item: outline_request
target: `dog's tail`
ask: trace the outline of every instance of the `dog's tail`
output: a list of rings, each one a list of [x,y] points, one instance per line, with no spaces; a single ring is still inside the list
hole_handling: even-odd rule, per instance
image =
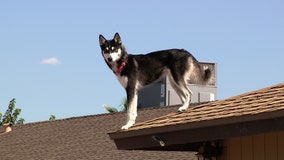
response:
[[[204,65],[197,62],[195,62],[194,64],[193,62],[193,67],[191,76],[190,77],[190,82],[197,84],[208,84],[212,83],[213,74],[212,67],[211,69],[208,65]]]

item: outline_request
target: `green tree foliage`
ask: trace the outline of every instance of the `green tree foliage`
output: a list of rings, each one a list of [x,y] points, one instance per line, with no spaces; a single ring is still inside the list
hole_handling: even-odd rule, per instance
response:
[[[51,121],[56,120],[56,116],[52,114],[53,115],[50,115],[49,121]]]
[[[8,123],[9,124],[13,124],[11,125],[18,124],[22,124],[24,123],[24,119],[22,118],[18,118],[19,114],[20,116],[21,110],[20,108],[15,108],[16,99],[14,97],[10,102],[8,108],[3,116],[1,112],[0,113],[0,126],[1,126]]]
[[[126,111],[128,107],[128,103],[127,98],[124,97],[121,104],[120,103],[121,111]],[[119,112],[117,108],[107,105],[103,105],[106,110],[110,113]]]
[[[121,111],[126,111],[128,107],[128,102],[126,97],[124,97],[120,106],[121,106]]]
[[[118,112],[118,110],[114,107],[112,107],[108,105],[103,105],[106,110],[110,113]]]

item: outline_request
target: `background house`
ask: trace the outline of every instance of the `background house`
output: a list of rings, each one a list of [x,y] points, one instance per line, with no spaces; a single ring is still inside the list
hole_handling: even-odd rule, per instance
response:
[[[167,77],[166,77],[161,80],[143,89],[138,92],[138,105],[141,109],[142,108],[161,106],[165,106],[181,104],[181,102],[179,97],[174,90],[170,84],[169,78]],[[199,62],[201,68],[209,68],[212,72],[212,81],[207,85],[202,85],[189,83],[188,86],[194,94],[192,95],[191,100],[192,103],[206,102],[216,100],[217,96],[217,63]]]

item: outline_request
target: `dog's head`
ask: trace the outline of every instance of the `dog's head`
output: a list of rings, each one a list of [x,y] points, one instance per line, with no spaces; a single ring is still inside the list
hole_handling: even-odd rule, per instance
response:
[[[115,33],[114,38],[111,40],[106,40],[103,35],[99,35],[99,40],[102,53],[103,57],[104,57],[105,61],[109,63],[118,61],[123,55],[123,51],[124,49],[122,44],[121,39],[118,33]]]

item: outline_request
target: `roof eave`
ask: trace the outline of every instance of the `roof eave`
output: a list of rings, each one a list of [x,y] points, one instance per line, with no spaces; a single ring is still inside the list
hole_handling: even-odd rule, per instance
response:
[[[155,149],[166,150],[170,150],[171,146],[182,145],[199,142],[224,139],[232,137],[258,134],[279,131],[284,130],[284,110],[277,110],[279,111],[266,112],[258,114],[252,115],[247,115],[216,119],[204,121],[200,121],[182,124],[167,126],[148,128],[138,130],[120,131],[112,133],[109,133],[110,138],[113,139],[118,149],[139,149],[150,150]],[[166,144],[163,148],[157,140],[157,139],[162,141]]]

